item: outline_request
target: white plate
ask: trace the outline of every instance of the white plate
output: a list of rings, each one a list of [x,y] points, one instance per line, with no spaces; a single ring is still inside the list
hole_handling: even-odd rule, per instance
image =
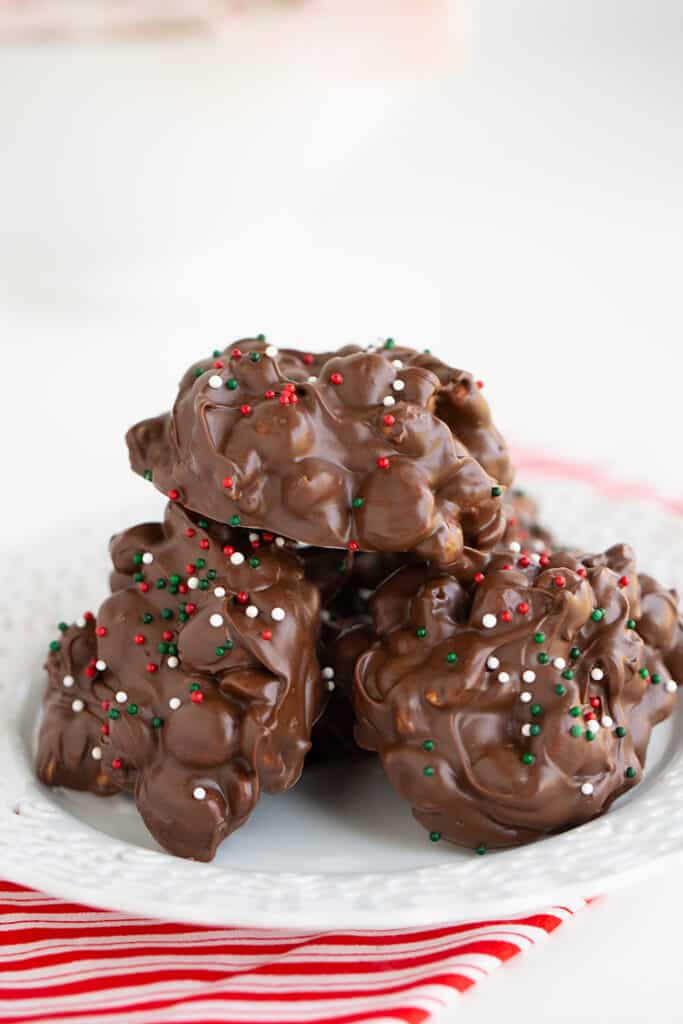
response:
[[[683,854],[683,744],[680,704],[675,717],[655,730],[645,780],[605,817],[567,833],[523,848],[479,857],[446,844],[433,845],[371,760],[352,766],[313,767],[290,794],[262,798],[250,823],[223,844],[213,865],[178,860],[162,852],[146,832],[128,797],[102,798],[42,787],[32,776],[32,749],[43,678],[40,659],[59,617],[77,616],[86,606],[96,607],[104,594],[105,538],[78,525],[22,550],[7,552],[3,558],[4,575],[18,583],[13,593],[6,586],[0,607],[2,723],[0,727],[0,876],[61,897],[136,914],[209,924],[298,928],[381,928],[434,924],[523,911],[546,904],[599,894],[626,883]],[[596,550],[623,539],[635,544],[642,568],[683,589],[683,519],[653,501],[611,497],[586,484],[532,477],[533,490],[542,498],[544,516],[560,537]]]

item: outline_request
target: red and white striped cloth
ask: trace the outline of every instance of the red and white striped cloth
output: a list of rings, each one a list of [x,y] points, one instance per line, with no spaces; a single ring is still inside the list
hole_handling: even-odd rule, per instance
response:
[[[184,1022],[250,1024],[397,1024],[421,1024],[435,1018],[462,993],[518,953],[540,942],[585,904],[545,908],[531,915],[434,928],[373,932],[308,933],[205,927],[168,923],[68,903],[11,883],[0,881],[0,1024],[23,1022],[90,1024],[96,1020],[137,1024],[180,1024]]]

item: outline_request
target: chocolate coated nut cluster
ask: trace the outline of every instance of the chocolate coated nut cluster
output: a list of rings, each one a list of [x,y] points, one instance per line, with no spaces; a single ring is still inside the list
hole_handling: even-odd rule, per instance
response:
[[[370,601],[379,642],[357,661],[355,698],[358,743],[380,754],[387,776],[434,839],[443,838],[477,850],[516,845],[581,823],[607,810],[614,799],[640,781],[651,728],[672,712],[677,687],[670,673],[683,670],[683,641],[676,594],[637,574],[631,550],[619,545],[597,557],[562,553],[511,557],[509,550],[491,555],[482,569],[458,577],[428,566],[410,566],[389,578]]]
[[[330,357],[309,380],[292,381],[281,366],[277,350],[257,339],[244,341],[217,357],[192,366],[183,377],[172,412],[138,424],[127,434],[132,466],[182,505],[221,522],[273,531],[314,546],[390,552],[414,551],[421,557],[446,565],[458,560],[465,544],[484,551],[494,546],[506,530],[501,487],[433,411],[441,394],[450,396],[435,373],[416,362],[389,359],[378,351]],[[483,399],[469,391],[462,399],[462,422],[473,424],[469,432],[483,450],[488,431],[492,448],[499,445]]]
[[[177,505],[169,505],[164,523],[140,525],[113,538],[113,593],[101,608],[96,621],[66,631],[60,649],[50,653],[49,685],[38,753],[39,775],[46,781],[106,792],[131,788],[141,815],[158,842],[172,853],[210,861],[220,841],[248,818],[262,788],[271,793],[287,789],[299,779],[313,724],[322,711],[327,691],[316,653],[319,630],[319,593],[305,578],[300,559],[276,537],[251,541],[247,533],[189,515]]]

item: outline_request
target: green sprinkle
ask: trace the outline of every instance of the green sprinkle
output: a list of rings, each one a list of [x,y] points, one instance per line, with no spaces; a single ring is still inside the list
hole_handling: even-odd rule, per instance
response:
[[[530,714],[535,717],[536,717],[543,713],[543,709],[541,705],[537,703],[531,705],[530,710]]]
[[[156,581],[156,588],[162,590],[160,589],[165,589],[167,584],[165,579],[161,578]]]
[[[185,622],[189,619],[189,615],[186,612],[182,611],[180,612],[179,613],[179,617],[180,621],[184,623]]]
[[[211,569],[207,571],[207,580],[212,580],[216,579],[217,575],[217,571],[212,569]]]
[[[208,590],[209,586],[209,582],[206,580],[200,580],[198,587],[199,590],[204,591]]]
[[[198,378],[205,372],[203,368],[198,367],[194,369],[194,374],[196,379]]]
[[[416,636],[419,638],[423,638],[427,636],[427,629],[424,627],[418,627],[415,631]]]
[[[630,630],[635,630],[637,625],[635,620],[633,619],[629,619],[626,624],[626,628]]]
[[[661,683],[661,679],[662,677],[658,674],[656,673],[651,676],[651,681],[653,684],[657,684]]]
[[[475,849],[475,853],[478,855],[482,856],[487,852],[487,848],[485,844],[479,844]]]
[[[384,349],[388,349],[389,350],[394,348],[395,346],[395,342],[393,338],[387,338],[384,344]]]
[[[173,656],[177,655],[178,651],[177,645],[173,643],[168,644],[168,653]]]
[[[441,839],[441,833],[437,831],[430,831],[429,836],[430,840],[435,843]]]
[[[174,574],[169,577],[169,581],[172,585],[176,586],[180,584],[181,580],[181,578],[178,574]]]
[[[491,496],[498,499],[502,494],[502,488],[499,486],[494,486],[491,490]]]
[[[430,752],[433,750],[435,745],[433,740],[428,739],[422,743],[422,747],[425,751]]]
[[[256,340],[263,342],[266,340],[266,335],[262,333],[260,333],[259,335],[258,333]]]
[[[161,642],[158,646],[158,652],[163,655],[167,654],[169,653],[168,646],[167,642]]]
[[[249,559],[249,563],[250,567],[254,568],[258,568],[260,565],[260,560],[256,557],[254,556]]]
[[[595,733],[590,730],[586,730],[585,736],[586,740],[590,742],[594,741],[595,737]]]
[[[567,691],[565,686],[561,684],[557,684],[554,688],[554,692],[559,696],[564,696]]]
[[[113,708],[108,711],[108,715],[109,719],[116,720],[120,718],[120,712],[117,708]]]
[[[178,585],[171,585],[169,588],[169,593],[172,595],[176,595],[179,591]]]
[[[200,690],[200,684],[196,682],[192,682],[189,686],[189,691],[192,692],[196,692]]]
[[[631,779],[635,777],[637,773],[635,768],[628,766],[625,771],[625,778]]]
[[[234,515],[230,517],[229,522],[231,526],[235,527],[240,526],[241,520],[239,515]]]
[[[562,672],[562,677],[567,680],[572,680],[574,677],[574,673],[571,669],[567,669]]]
[[[238,381],[234,378],[228,378],[225,383],[226,388],[230,390],[235,390],[238,386]]]
[[[578,706],[574,706],[569,710],[569,714],[573,717],[579,717],[581,714],[581,708]]]
[[[65,622],[61,622],[58,625],[58,630],[63,633],[67,632],[68,626]]]
[[[158,728],[162,726],[164,720],[160,717],[156,716],[152,718],[151,723],[154,728]]]
[[[218,658],[225,656],[232,647],[232,643],[230,642],[225,643],[227,644],[216,647],[215,653]]]
[[[261,353],[254,351],[249,354],[249,358],[252,363],[258,363],[261,359]]]
[[[142,572],[138,572],[134,573],[133,578],[134,582],[139,583],[144,581],[144,573]]]
[[[135,553],[133,557],[133,561],[135,565],[141,565],[142,563],[143,557],[142,553],[137,552],[139,553]]]
[[[352,502],[352,507],[356,509],[362,508],[364,504],[364,499],[359,497],[355,497]]]
[[[202,519],[198,519],[198,525],[200,528],[205,530],[209,528],[209,523],[207,519],[201,518]]]
[[[130,703],[127,707],[127,712],[132,716],[137,715],[138,711],[138,705],[134,703]]]
[[[618,738],[622,738],[626,736],[627,732],[626,728],[622,726],[616,726],[615,733]]]
[[[214,349],[212,355],[214,359],[216,359],[221,355],[221,351],[217,349]]]
[[[169,620],[173,618],[173,611],[168,608],[164,608],[161,612],[161,617],[165,620]]]
[[[148,469],[146,469],[143,474],[144,479],[148,481],[152,481],[153,477],[152,471]]]
[[[542,652],[538,656],[537,660],[541,664],[545,665],[550,661],[549,654]]]
[[[570,659],[575,660],[581,656],[581,652],[579,648],[573,647],[570,652]]]
[[[61,650],[61,645],[59,641],[52,641],[49,645],[49,650],[56,653]]]
[[[605,614],[605,610],[601,608],[597,608],[592,612],[591,617],[593,621],[598,622],[604,618]]]
[[[142,622],[145,624],[150,624],[153,620],[153,616],[149,613],[144,613],[142,617]]]
[[[424,775],[428,777],[432,777],[435,773],[435,769],[431,766],[426,766],[423,770]]]
[[[536,759],[534,755],[528,752],[521,755],[521,759],[522,763],[529,766],[534,764]]]
[[[451,664],[456,662],[459,658],[455,652],[448,652],[446,655],[446,661]]]
[[[198,558],[195,563],[197,569],[201,569],[205,568],[206,563],[205,559],[201,558]]]
[[[569,731],[572,736],[577,738],[581,736],[582,730],[581,726],[577,725],[573,725]]]
[[[530,733],[532,736],[536,736],[540,734],[541,730],[541,726],[535,723],[530,726]]]
[[[650,678],[649,677],[649,671],[645,668],[643,668],[639,670],[639,674],[641,678],[646,679]]]
[[[341,573],[345,573],[346,571],[346,564],[343,562],[341,562],[336,565],[337,572]]]
[[[538,631],[534,636],[534,641],[536,644],[540,644],[544,643],[546,638],[544,633]]]

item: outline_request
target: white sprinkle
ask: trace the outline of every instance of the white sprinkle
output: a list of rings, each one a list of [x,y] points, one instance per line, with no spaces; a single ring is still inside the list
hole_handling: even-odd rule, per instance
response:
[[[252,619],[258,617],[258,608],[253,605],[248,605],[245,611],[246,616]]]
[[[177,710],[181,705],[181,699],[177,697],[172,697],[168,702],[170,710]]]
[[[602,669],[598,667],[594,667],[591,671],[591,678],[596,681],[601,681],[604,677],[604,673]]]
[[[282,547],[285,545],[286,541],[284,537],[280,536],[276,537],[274,542],[277,547]]]
[[[307,379],[307,383],[312,384],[313,384],[317,383],[318,379],[318,377],[313,375],[314,376],[309,376]]]
[[[258,533],[252,532],[249,533],[249,538],[250,542],[254,541],[259,540],[259,536]]]
[[[490,670],[494,670],[498,668],[500,664],[500,662],[498,658],[493,655],[488,658],[487,662],[487,666]]]
[[[225,587],[219,586],[214,589],[214,596],[220,599],[224,598],[226,596],[226,592]]]
[[[393,396],[389,395],[383,399],[383,405],[386,407],[391,407],[396,404],[396,400]]]
[[[482,625],[487,629],[493,629],[497,624],[497,617],[490,613],[488,613],[483,616],[482,621]]]
[[[532,540],[532,545],[535,551],[540,553],[544,550],[545,546],[544,542],[540,539]]]
[[[612,727],[614,723],[612,718],[608,715],[604,715],[601,720],[602,727],[608,729]]]
[[[264,355],[270,358],[275,358],[278,354],[278,348],[272,345],[268,345],[265,349]]]
[[[321,620],[324,622],[329,622],[331,619],[331,614],[328,609],[323,609],[320,614]]]
[[[540,555],[533,552],[530,556],[531,560],[534,565],[539,565],[540,563]]]
[[[118,703],[122,704],[126,703],[128,699],[128,694],[124,691],[118,691],[115,695],[115,699]]]
[[[665,691],[669,693],[674,693],[677,691],[678,685],[676,681],[670,679],[665,682],[664,687]]]
[[[209,622],[211,626],[215,628],[220,628],[223,624],[224,620],[221,614],[215,613],[210,616]]]
[[[527,670],[523,672],[522,678],[525,683],[530,684],[534,682],[536,678],[536,673],[532,670]]]
[[[82,617],[81,617],[76,620],[76,626],[81,629],[85,628],[86,624],[86,620]]]
[[[107,664],[105,660],[100,659],[96,661],[95,667],[98,671],[103,672],[107,669]]]
[[[167,660],[167,666],[172,669],[178,668],[179,663],[179,659],[175,656],[170,656]]]
[[[566,662],[564,658],[560,657],[556,657],[553,662],[554,666],[559,670],[563,670],[566,666]]]
[[[234,552],[230,557],[230,561],[232,565],[238,566],[244,563],[245,557],[242,553],[238,552]]]
[[[66,688],[71,688],[74,684],[75,681],[73,676],[67,674],[63,679],[63,686]]]
[[[594,734],[598,732],[601,728],[600,724],[597,720],[593,719],[586,722],[586,727],[588,731]]]
[[[500,683],[506,683],[510,682],[510,677],[509,673],[505,671],[501,671],[498,675],[497,678]]]
[[[327,666],[322,669],[322,678],[328,680],[333,679],[335,675],[335,671],[333,667]]]
[[[280,607],[274,607],[271,611],[271,616],[273,620],[278,622],[282,621],[286,617],[286,613],[284,609]]]
[[[98,761],[102,759],[102,749],[98,746],[96,746],[92,749],[91,754],[92,758]]]
[[[512,552],[519,553],[521,550],[521,544],[515,541],[514,541],[509,544],[509,548]]]
[[[592,795],[594,791],[594,787],[592,783],[586,782],[581,785],[580,790],[583,795],[588,796]]]
[[[223,383],[222,378],[218,375],[212,375],[207,382],[209,386],[214,389],[218,389],[222,387]]]
[[[532,696],[530,692],[526,691],[522,691],[520,694],[520,701],[524,703],[528,703],[532,700]]]
[[[198,577],[194,576],[187,579],[187,584],[189,589],[193,590],[197,589],[199,585],[199,581]]]
[[[402,379],[398,379],[393,382],[392,387],[394,391],[400,392],[405,389],[405,383]]]
[[[521,732],[523,736],[527,737],[531,736],[531,726],[528,722],[521,726]]]
[[[84,702],[80,699],[76,698],[78,699],[74,699],[71,706],[73,711],[77,713],[82,711],[84,708]]]
[[[335,687],[335,682],[332,680],[327,680],[325,686],[326,684],[326,689],[331,692],[334,691]]]
[[[145,552],[142,556],[142,562],[147,565],[153,564],[154,560],[154,555],[150,552]]]
[[[359,598],[364,601],[368,601],[371,596],[372,596],[373,592],[371,589],[365,588],[358,588],[358,594]]]
[[[403,363],[402,361],[398,359],[393,359],[395,360],[391,360],[391,366],[396,369],[399,370],[403,368]]]
[[[196,786],[193,791],[193,797],[197,800],[204,800],[207,794],[205,788],[200,786]]]

